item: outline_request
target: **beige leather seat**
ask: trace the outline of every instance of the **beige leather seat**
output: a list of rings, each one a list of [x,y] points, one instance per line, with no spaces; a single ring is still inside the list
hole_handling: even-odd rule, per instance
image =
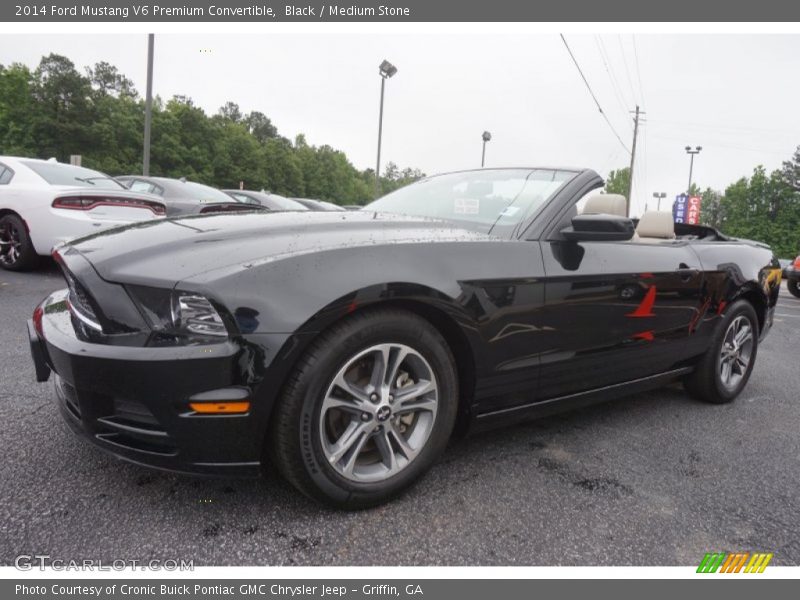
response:
[[[668,211],[648,211],[643,214],[639,221],[636,231],[640,242],[649,243],[661,242],[675,239],[674,223],[672,213]]]
[[[607,214],[625,217],[627,216],[626,207],[626,200],[625,196],[617,194],[598,194],[589,197],[586,201],[583,209],[582,214]]]

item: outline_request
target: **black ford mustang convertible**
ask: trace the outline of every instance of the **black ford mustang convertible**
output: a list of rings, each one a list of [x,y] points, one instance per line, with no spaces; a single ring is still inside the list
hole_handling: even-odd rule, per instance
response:
[[[377,504],[401,492],[432,465],[454,433],[553,412],[681,380],[689,394],[712,403],[730,402],[744,389],[753,368],[759,342],[771,327],[781,270],[768,246],[726,237],[710,228],[674,224],[670,213],[645,213],[636,225],[626,217],[624,197],[595,193],[604,183],[594,171],[526,168],[460,172],[427,178],[378,200],[360,211],[332,213],[226,214],[151,221],[86,237],[54,252],[69,287],[43,300],[28,326],[38,380],[54,376],[58,407],[74,430],[119,458],[158,468],[200,474],[252,475],[270,460],[295,487],[317,499],[350,509]]]

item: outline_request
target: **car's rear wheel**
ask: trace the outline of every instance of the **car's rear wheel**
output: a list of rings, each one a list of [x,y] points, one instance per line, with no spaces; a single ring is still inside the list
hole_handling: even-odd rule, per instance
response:
[[[707,351],[698,362],[694,372],[686,378],[684,385],[691,395],[705,401],[719,404],[731,402],[741,393],[751,375],[758,349],[758,320],[753,306],[747,300],[739,300],[728,308]]]
[[[453,429],[457,405],[457,380],[454,362],[445,340],[427,321],[407,311],[382,309],[354,315],[322,335],[300,361],[284,390],[271,422],[270,449],[273,462],[287,479],[300,490],[315,499],[344,508],[363,508],[381,503],[400,493],[422,475],[443,451]]]
[[[790,293],[794,296],[800,298],[800,288],[799,281],[795,279],[788,279],[787,282],[787,287]]]
[[[12,271],[21,271],[33,269],[38,262],[38,256],[32,244],[25,225],[17,215],[8,214],[0,218],[0,267]]]

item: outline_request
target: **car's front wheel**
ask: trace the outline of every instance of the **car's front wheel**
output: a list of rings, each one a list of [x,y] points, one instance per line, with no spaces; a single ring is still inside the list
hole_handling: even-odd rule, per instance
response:
[[[796,279],[788,279],[787,282],[787,287],[789,292],[795,297],[800,298],[800,281]]]
[[[315,499],[344,508],[361,508],[376,505],[393,497],[410,485],[428,469],[445,448],[455,422],[458,392],[455,365],[445,340],[427,321],[409,312],[397,310],[376,310],[352,316],[322,335],[300,361],[284,390],[271,421],[270,443],[273,462],[287,479],[300,490]]]
[[[745,300],[738,300],[728,308],[716,332],[708,349],[698,362],[693,373],[686,378],[684,385],[691,395],[705,401],[719,404],[731,402],[741,393],[751,375],[758,349],[758,320],[752,304]]]
[[[31,241],[25,225],[19,217],[13,214],[8,214],[0,218],[0,267],[12,271],[20,271],[29,270],[35,267],[38,261],[38,257]]]

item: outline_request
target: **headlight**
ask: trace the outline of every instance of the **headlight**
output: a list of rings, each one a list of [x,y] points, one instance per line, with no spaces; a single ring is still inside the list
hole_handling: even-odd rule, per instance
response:
[[[185,331],[203,336],[207,335],[216,336],[227,336],[228,332],[221,317],[209,300],[202,296],[178,293],[172,296],[172,317],[174,326]]]
[[[131,296],[141,310],[150,327],[157,333],[174,338],[173,342],[200,341],[204,338],[214,338],[206,341],[214,341],[229,335],[226,325],[218,311],[206,297],[195,293],[140,286],[126,286]]]

